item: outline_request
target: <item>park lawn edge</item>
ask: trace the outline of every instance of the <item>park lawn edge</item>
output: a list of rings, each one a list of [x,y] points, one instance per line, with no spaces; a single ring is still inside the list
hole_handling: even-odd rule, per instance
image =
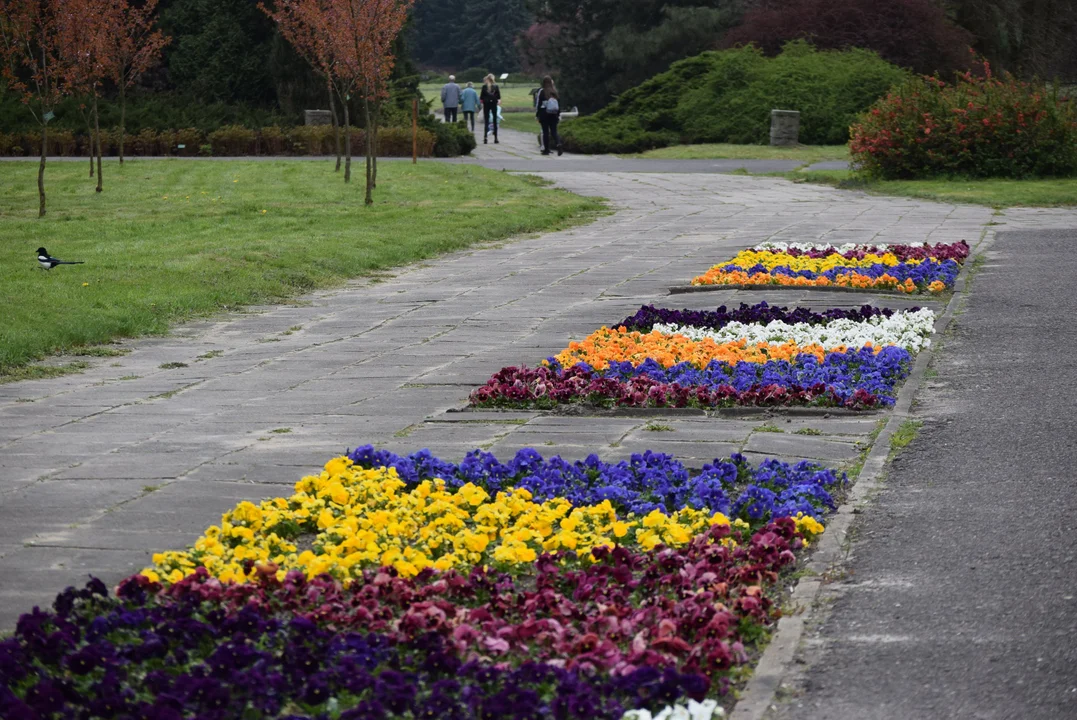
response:
[[[97,354],[86,351],[123,339],[167,335],[176,324],[260,305],[288,303],[313,291],[340,288],[358,279],[385,280],[387,272],[395,273],[418,262],[431,261],[448,254],[490,246],[539,233],[553,232],[585,224],[609,211],[602,198],[586,198],[558,189],[549,189],[549,183],[535,176],[508,174],[476,166],[426,162],[416,166],[400,161],[380,163],[382,185],[375,191],[375,210],[381,203],[384,215],[399,215],[400,202],[391,197],[394,172],[394,166],[402,172],[417,168],[426,182],[409,188],[414,200],[407,223],[415,223],[414,214],[432,206],[429,216],[443,215],[459,206],[477,204],[464,195],[458,205],[437,204],[426,197],[443,183],[482,179],[488,196],[501,191],[517,193],[519,216],[504,217],[491,224],[488,213],[465,215],[471,222],[459,225],[459,241],[443,249],[409,246],[407,252],[386,261],[364,259],[368,266],[357,272],[311,275],[293,284],[289,276],[266,292],[266,284],[237,303],[233,297],[221,302],[203,303],[193,309],[182,305],[158,310],[151,323],[126,322],[122,328],[106,332],[83,332],[80,337],[70,338],[61,333],[43,341],[33,351],[9,353],[9,358],[0,358],[0,384],[21,380],[53,377],[87,369],[88,362],[67,362],[77,356]],[[87,264],[50,271],[50,277],[63,271],[82,272],[89,268],[98,275],[86,278],[96,289],[120,278],[123,269],[110,273],[100,248],[86,245],[74,250],[53,235],[76,224],[64,221],[115,223],[163,222],[155,208],[121,207],[123,218],[108,203],[111,191],[116,194],[121,169],[112,162],[105,166],[105,194],[97,196],[99,217],[94,218],[93,181],[81,178],[84,167],[80,162],[50,163],[45,178],[49,201],[49,214],[43,219],[31,218],[24,202],[31,193],[36,217],[36,161],[13,161],[0,165],[0,177],[25,178],[21,194],[17,191],[0,204],[0,227],[10,242],[7,274],[32,272],[43,274],[27,253],[43,242],[57,256],[88,260]],[[299,173],[322,172],[318,163],[287,159],[264,162],[231,161],[219,164],[177,159],[157,160],[141,159],[125,164],[128,174],[147,174],[149,168],[162,173],[201,167],[206,175],[248,171],[253,176],[287,165]],[[355,167],[350,191],[326,161],[324,170],[328,188],[345,187],[358,204],[352,215],[362,213],[363,170]],[[252,202],[274,209],[287,210],[290,197],[283,195],[277,198],[261,197]],[[25,282],[19,287],[9,286],[10,302],[21,304],[27,289]],[[0,339],[14,344],[17,329],[0,322]],[[391,234],[394,224],[405,238],[408,224],[392,219],[385,221]],[[264,266],[250,265],[251,274],[275,271],[268,260]],[[322,209],[339,213],[343,204],[329,199]],[[33,331],[49,334],[49,322],[34,326]],[[68,275],[69,293],[81,285]],[[534,202],[539,198],[560,198],[560,202]],[[235,242],[240,249],[244,246],[242,237]],[[113,254],[120,255],[125,249],[116,247]],[[262,234],[274,235],[272,227]],[[64,308],[53,308],[59,316]],[[123,304],[123,298],[116,298],[116,304]]]
[[[768,173],[764,174],[799,182],[822,184],[846,190],[858,190],[878,195],[896,196],[950,203],[982,205],[999,209],[1011,207],[1069,207],[1077,205],[1077,178],[1050,178],[1018,180],[999,178],[980,179],[884,180],[865,180],[856,178],[852,170],[813,170],[801,169],[796,171]]]

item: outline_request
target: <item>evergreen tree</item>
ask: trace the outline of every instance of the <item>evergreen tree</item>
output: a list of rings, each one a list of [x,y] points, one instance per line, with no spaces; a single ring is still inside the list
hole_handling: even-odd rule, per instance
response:
[[[526,6],[526,0],[420,0],[415,9],[411,41],[415,59],[424,65],[461,70],[470,67],[483,67],[499,72],[514,72],[520,69],[519,54],[516,47],[516,38],[532,23],[532,15]]]
[[[270,70],[275,28],[267,16],[258,9],[256,0],[169,0],[161,2],[160,27],[175,40],[165,53],[171,87],[206,101],[237,101],[264,106],[276,104],[276,90]]]
[[[615,96],[667,68],[670,63],[716,47],[724,31],[736,24],[743,13],[745,0],[636,0],[630,3],[619,0],[532,0],[537,20],[557,29],[557,33],[546,45],[544,64],[556,70],[558,85],[569,104],[578,105],[582,111],[589,112],[604,106]]]

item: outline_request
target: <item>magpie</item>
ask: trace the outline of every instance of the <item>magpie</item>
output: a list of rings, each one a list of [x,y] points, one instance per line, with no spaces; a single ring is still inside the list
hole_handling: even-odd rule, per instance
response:
[[[84,264],[84,261],[64,261],[50,256],[46,249],[43,246],[37,249],[37,259],[41,267],[46,270],[50,270],[57,265],[68,264]]]

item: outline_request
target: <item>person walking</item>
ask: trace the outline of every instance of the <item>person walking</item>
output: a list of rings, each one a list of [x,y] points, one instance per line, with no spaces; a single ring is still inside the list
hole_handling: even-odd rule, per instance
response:
[[[461,89],[455,82],[455,75],[449,75],[449,82],[444,85],[441,90],[441,99],[446,123],[455,123],[457,120],[457,110],[459,105],[461,93]]]
[[[467,82],[466,87],[461,93],[460,106],[464,116],[464,120],[468,123],[471,131],[474,132],[475,128],[475,114],[480,104],[478,93],[474,90],[472,82]]]
[[[498,110],[501,100],[501,95],[499,87],[494,81],[494,74],[485,75],[483,88],[480,94],[480,100],[483,106],[484,120],[484,145],[488,142],[487,137],[492,127],[495,145],[499,143],[498,136]]]
[[[562,155],[562,148],[558,133],[558,127],[560,116],[559,95],[551,76],[547,75],[542,79],[542,87],[536,97],[536,117],[542,129],[542,155],[550,155],[551,147],[556,148],[558,157]]]

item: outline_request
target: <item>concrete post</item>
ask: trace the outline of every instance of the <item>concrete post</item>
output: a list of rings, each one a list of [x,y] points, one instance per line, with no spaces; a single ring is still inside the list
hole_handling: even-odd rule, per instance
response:
[[[770,146],[790,146],[798,144],[800,115],[799,111],[773,109],[771,113]]]
[[[312,126],[328,125],[332,124],[332,117],[329,110],[304,110],[304,117],[305,125]]]

